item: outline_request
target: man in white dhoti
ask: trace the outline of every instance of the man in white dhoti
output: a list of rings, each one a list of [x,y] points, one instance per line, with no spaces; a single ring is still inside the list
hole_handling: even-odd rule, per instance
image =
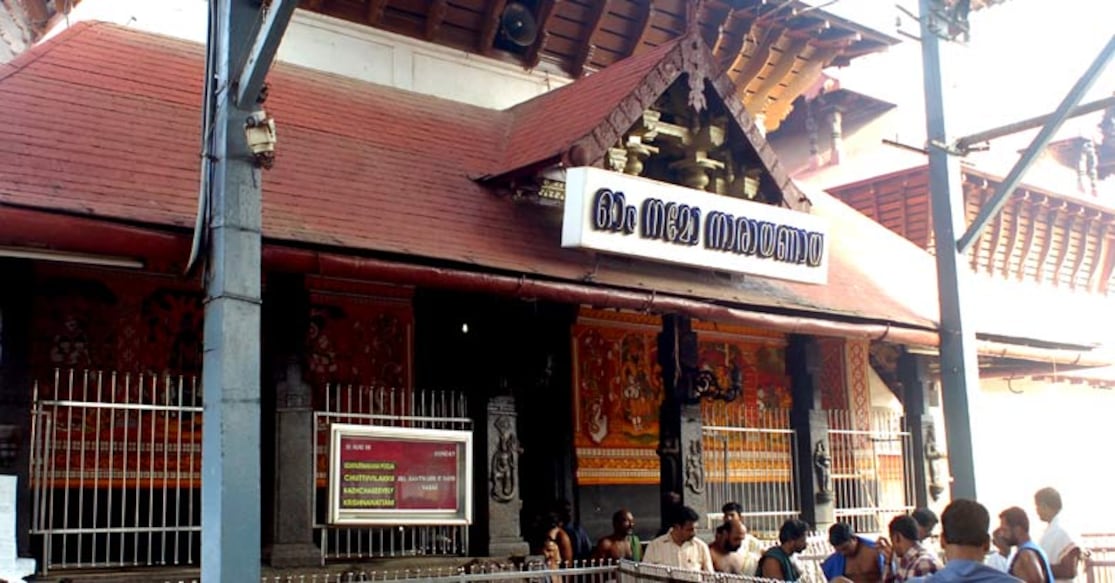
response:
[[[1062,525],[1062,501],[1059,492],[1052,488],[1044,488],[1035,493],[1036,511],[1040,519],[1049,523],[1039,542],[1050,562],[1055,582],[1073,581],[1077,575],[1079,562],[1083,550],[1079,543],[1079,539]]]

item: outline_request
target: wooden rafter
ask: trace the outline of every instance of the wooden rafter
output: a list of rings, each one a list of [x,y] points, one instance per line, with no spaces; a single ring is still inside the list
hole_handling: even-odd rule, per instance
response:
[[[484,54],[489,55],[494,52],[494,44],[495,38],[498,32],[502,15],[508,0],[492,0],[488,4],[484,19],[483,26],[478,43],[478,50]]]
[[[369,24],[375,25],[381,22],[388,2],[388,0],[368,0],[366,19]]]
[[[1060,211],[1067,206],[1064,202],[1057,203],[1050,200],[1046,220],[1046,235],[1039,253],[1037,268],[1035,274],[1035,280],[1040,283],[1044,278],[1045,269],[1048,262],[1049,255],[1055,234]]]
[[[1011,211],[1011,223],[1010,230],[1004,252],[1004,262],[1001,271],[1004,278],[1009,277],[1011,262],[1018,239],[1022,222],[1022,210],[1025,202],[1028,197],[1027,193],[1023,192],[1016,195]]]
[[[985,267],[988,273],[993,273],[995,257],[999,250],[1001,241],[1004,222],[1005,220],[1004,213],[998,212],[996,216],[991,236],[989,240],[989,245],[987,263]]]
[[[322,10],[324,4],[324,0],[305,0],[305,6],[307,10],[316,11]]]
[[[775,131],[782,121],[791,113],[794,100],[801,93],[820,76],[823,69],[829,65],[842,50],[840,46],[828,46],[819,48],[815,47],[806,65],[802,67],[781,92],[774,103],[770,105],[766,121],[767,131]]]
[[[1028,206],[1030,218],[1027,226],[1027,230],[1025,239],[1020,256],[1020,263],[1017,278],[1020,282],[1025,278],[1025,267],[1033,248],[1033,244],[1037,228],[1037,223],[1044,198],[1040,200],[1035,197],[1030,199]]]
[[[743,58],[743,53],[746,48],[750,48],[747,43],[751,38],[750,31],[753,21],[733,15],[737,12],[730,13],[731,29],[725,26],[717,44],[714,54],[723,71],[729,71],[736,65],[737,61]]]
[[[436,36],[443,22],[448,11],[448,0],[433,0],[427,13],[425,27],[425,36],[428,41],[432,41]]]
[[[1067,213],[1066,223],[1064,227],[1064,236],[1061,247],[1058,251],[1056,262],[1053,269],[1052,278],[1053,285],[1060,285],[1061,271],[1063,267],[1072,243],[1073,230],[1078,219],[1083,209],[1079,211]]]
[[[1107,258],[1103,273],[1101,275],[1101,282],[1099,286],[1099,291],[1102,293],[1110,293],[1112,276],[1115,276],[1115,249],[1112,248],[1112,243],[1108,242],[1106,246],[1107,248]]]
[[[586,27],[576,56],[571,65],[570,71],[573,78],[580,78],[583,74],[586,66],[591,60],[597,45],[604,20],[608,12],[612,0],[596,0],[592,5],[592,11],[586,23]]]
[[[749,85],[762,71],[766,66],[774,46],[780,42],[783,31],[776,31],[772,26],[759,29],[759,25],[753,25],[750,35],[750,40],[754,45],[754,49],[738,74],[733,80],[737,88],[738,94],[741,99],[746,98],[746,90]],[[746,58],[742,52],[736,64],[739,65],[739,59]]]
[[[984,238],[983,234],[984,230],[981,230],[977,235],[971,248],[970,266],[973,271],[978,270],[979,260],[982,244]],[[985,183],[981,186],[975,186],[978,191],[978,203],[975,208],[978,209],[983,207],[990,195],[989,191]],[[970,223],[972,217],[968,216],[965,222]],[[965,215],[969,214],[966,208]]]
[[[538,28],[539,32],[534,44],[530,48],[527,53],[526,60],[526,64],[528,68],[533,68],[537,66],[545,49],[551,35],[549,31],[554,17],[556,15],[558,6],[561,0],[541,0],[538,13]]]
[[[764,113],[767,107],[767,98],[774,89],[779,86],[793,69],[800,55],[808,47],[809,38],[793,38],[782,53],[778,60],[768,73],[766,77],[753,94],[748,105],[748,111],[754,115]]]
[[[1092,261],[1088,276],[1088,291],[1096,292],[1100,282],[1097,278],[1100,267],[1111,253],[1111,246],[1108,242],[1108,237],[1113,217],[1105,214],[1102,218],[1102,225],[1097,239]]]
[[[1088,252],[1091,232],[1096,220],[1102,216],[1102,212],[1096,211],[1085,213],[1084,227],[1081,231],[1080,241],[1070,274],[1069,281],[1071,289],[1076,289],[1078,286],[1077,282],[1084,259]]]
[[[653,5],[653,0],[641,0],[637,3],[640,8],[639,16],[633,28],[633,33],[630,37],[630,42],[625,52],[625,57],[629,57],[637,54],[641,52],[647,37],[651,29],[656,11]]]

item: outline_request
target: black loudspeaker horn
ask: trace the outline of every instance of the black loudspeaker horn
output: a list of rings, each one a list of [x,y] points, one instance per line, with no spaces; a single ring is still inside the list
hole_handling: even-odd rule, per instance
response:
[[[517,2],[510,2],[505,8],[500,19],[500,32],[508,41],[516,45],[524,47],[532,45],[536,40],[538,32],[535,17],[524,4]]]

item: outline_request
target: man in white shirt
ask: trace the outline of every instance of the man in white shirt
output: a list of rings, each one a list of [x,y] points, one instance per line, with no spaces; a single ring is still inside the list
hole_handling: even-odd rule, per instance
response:
[[[676,510],[671,527],[667,533],[652,540],[648,545],[643,558],[644,562],[688,570],[710,572],[714,571],[709,547],[705,542],[695,537],[696,525],[700,517],[691,507],[682,506]]]
[[[1048,522],[1048,526],[1040,539],[1039,544],[1045,552],[1050,563],[1055,582],[1070,581],[1075,579],[1082,550],[1075,535],[1071,534],[1061,522],[1062,501],[1059,492],[1052,488],[1044,488],[1035,493],[1036,512],[1042,521]]]

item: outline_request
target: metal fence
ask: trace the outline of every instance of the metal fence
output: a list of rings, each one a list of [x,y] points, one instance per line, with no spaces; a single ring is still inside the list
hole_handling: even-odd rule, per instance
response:
[[[745,411],[714,406],[704,410],[703,447],[704,470],[707,486],[709,527],[719,523],[722,515],[716,511],[729,501],[738,502],[743,506],[744,521],[752,531],[776,533],[784,520],[797,517],[801,512],[796,489],[797,477],[793,459],[797,438],[795,431],[790,429],[789,410]]]
[[[198,383],[196,377],[69,370],[58,370],[33,385],[30,477],[32,492],[32,536],[42,548],[41,573],[64,567],[106,567],[196,564],[200,545],[200,499],[201,409]]]
[[[911,433],[906,429],[904,418],[900,413],[888,411],[873,411],[858,423],[853,411],[832,410],[828,412],[832,478],[835,497],[835,516],[838,521],[849,523],[858,533],[882,533],[892,516],[911,512],[915,505]]]
[[[314,447],[317,487],[315,536],[320,547],[323,565],[326,560],[427,555],[463,555],[468,553],[468,526],[337,527],[327,524],[327,483],[329,435],[331,424],[338,423],[435,429],[471,430],[473,426],[468,414],[466,397],[460,393],[445,391],[413,391],[354,385],[328,384],[322,399],[314,408],[315,440]]]
[[[1085,534],[1082,538],[1086,549],[1083,573],[1086,583],[1115,583],[1115,534]]]

